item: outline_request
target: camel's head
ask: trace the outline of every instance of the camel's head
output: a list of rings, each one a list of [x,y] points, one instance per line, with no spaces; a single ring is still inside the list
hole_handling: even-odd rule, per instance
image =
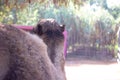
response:
[[[57,43],[64,40],[64,37],[63,32],[65,28],[65,25],[60,25],[53,19],[41,19],[38,23],[36,27],[34,28],[33,29],[34,34],[35,33],[42,38],[43,38],[44,42],[48,45],[49,43],[54,42],[54,44],[57,40]]]

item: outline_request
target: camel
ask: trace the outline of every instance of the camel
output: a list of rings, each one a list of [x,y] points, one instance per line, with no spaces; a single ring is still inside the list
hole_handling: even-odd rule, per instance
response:
[[[63,46],[64,38],[62,33],[64,30],[64,26],[59,25],[54,19],[41,19],[36,26],[30,33],[17,28],[11,25],[8,25],[0,24],[0,80],[66,80],[65,74],[64,67],[65,62],[63,54]]]

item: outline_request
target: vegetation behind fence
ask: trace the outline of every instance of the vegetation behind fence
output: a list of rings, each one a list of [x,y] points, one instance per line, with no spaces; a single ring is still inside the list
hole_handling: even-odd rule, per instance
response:
[[[39,19],[46,18],[53,18],[57,20],[60,24],[64,24],[66,25],[66,29],[68,33],[67,46],[67,52],[70,53],[82,55],[89,56],[93,57],[94,56],[99,58],[100,56],[105,58],[109,56],[115,57],[117,53],[118,45],[118,37],[117,33],[119,28],[120,18],[120,12],[119,14],[120,9],[120,5],[113,5],[111,6],[108,1],[109,0],[76,0],[78,1],[73,0],[69,0],[69,1],[66,0],[65,5],[62,0],[60,0],[61,2],[58,1],[57,4],[55,1],[57,0],[45,0],[42,2],[36,2],[32,3],[32,2],[28,4],[24,2],[24,0],[21,0],[21,2],[18,1],[17,4],[11,4],[15,2],[12,0],[13,2],[10,2],[10,0],[6,0],[7,1],[8,1],[6,5],[4,1],[4,0],[1,0],[0,3],[0,22],[3,23],[15,24],[30,25],[35,25]],[[79,1],[81,2],[76,2]],[[21,5],[22,3],[22,7]]]

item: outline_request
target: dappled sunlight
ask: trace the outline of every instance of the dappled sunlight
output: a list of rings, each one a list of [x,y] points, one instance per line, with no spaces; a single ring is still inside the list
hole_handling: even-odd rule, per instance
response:
[[[119,7],[120,5],[120,1],[118,0],[106,0],[108,5],[108,7],[115,7],[113,6]]]

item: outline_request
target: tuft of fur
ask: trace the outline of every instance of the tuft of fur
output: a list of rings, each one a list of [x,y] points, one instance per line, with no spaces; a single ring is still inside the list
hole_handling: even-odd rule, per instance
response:
[[[43,38],[43,40],[37,36],[26,32],[22,30],[20,30],[10,25],[0,25],[0,80],[65,80],[65,76],[61,73],[58,72],[61,70],[57,70],[57,67],[55,65],[56,61],[52,63],[51,60],[48,55],[48,48],[51,48],[48,45],[46,46],[47,43],[43,43],[45,42]]]

